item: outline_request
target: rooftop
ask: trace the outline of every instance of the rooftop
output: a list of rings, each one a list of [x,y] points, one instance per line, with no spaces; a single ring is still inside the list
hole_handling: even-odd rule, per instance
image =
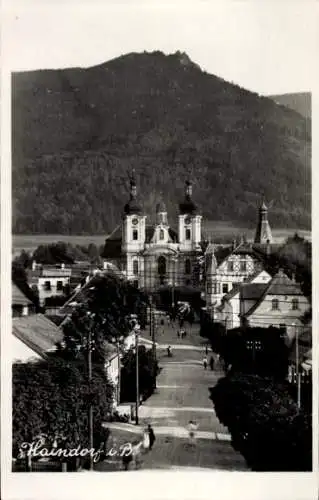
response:
[[[40,356],[44,357],[46,353],[55,349],[57,344],[63,340],[63,331],[42,314],[35,314],[35,315],[13,318],[12,323],[12,334]]]
[[[13,283],[12,284],[12,306],[25,306],[32,305],[32,301],[25,296],[17,286]]]

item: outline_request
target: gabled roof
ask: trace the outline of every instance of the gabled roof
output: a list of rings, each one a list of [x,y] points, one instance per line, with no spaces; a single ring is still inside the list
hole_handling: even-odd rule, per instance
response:
[[[267,295],[278,295],[285,296],[289,295],[294,296],[304,296],[299,285],[291,280],[284,274],[282,270],[279,270],[277,274],[273,277],[271,281],[265,285],[264,291],[256,302],[243,316],[248,316],[252,314],[263,301]]]
[[[265,290],[268,285],[268,282],[267,284],[263,283],[262,284],[258,283],[243,283],[240,289],[241,297],[244,300],[257,300],[261,297]]]
[[[33,314],[35,315],[12,318],[12,332],[14,336],[20,340],[31,349],[42,357],[45,357],[46,353],[55,349],[57,344],[63,340],[63,334],[62,330],[42,314]]]
[[[32,305],[32,301],[26,297],[18,287],[12,282],[12,306],[27,306]]]

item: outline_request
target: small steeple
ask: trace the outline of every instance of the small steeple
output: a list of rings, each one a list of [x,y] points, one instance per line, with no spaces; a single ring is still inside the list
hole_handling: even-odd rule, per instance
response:
[[[138,214],[142,212],[142,208],[141,207],[137,201],[137,189],[135,177],[135,172],[133,168],[132,172],[129,177],[130,179],[130,198],[129,202],[125,205],[124,210],[125,215]]]
[[[192,199],[192,184],[190,180],[185,181],[185,197],[183,202],[179,204],[180,213],[183,214],[187,214],[192,215],[196,213],[197,209],[197,208]]]
[[[157,224],[162,224],[166,225],[167,223],[167,208],[162,198],[161,200],[156,206],[156,218]]]
[[[264,199],[262,199],[262,202],[259,208],[258,221],[255,238],[254,242],[258,244],[267,243],[272,243],[273,239],[272,240],[272,235],[270,227],[268,220],[268,209],[265,203]]]

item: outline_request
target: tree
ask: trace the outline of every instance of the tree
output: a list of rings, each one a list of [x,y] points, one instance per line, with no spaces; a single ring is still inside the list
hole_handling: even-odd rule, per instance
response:
[[[312,446],[311,415],[297,410],[297,406],[290,394],[288,383],[279,383],[270,378],[264,378],[254,375],[236,373],[219,380],[216,386],[210,390],[217,417],[229,430],[232,436],[232,443],[235,448],[242,453],[248,464],[255,471],[306,471],[311,470],[312,462]]]
[[[145,346],[139,346],[139,392],[141,397],[145,400],[152,394],[156,385],[156,379],[158,372],[158,364],[151,349],[146,350]],[[122,360],[121,381],[121,400],[124,402],[130,402],[135,401],[136,397],[136,356],[133,348],[124,355]]]
[[[52,444],[56,436],[64,448],[75,448],[80,444],[81,448],[88,447],[89,443],[88,434],[88,409],[89,401],[93,403],[94,421],[94,431],[97,436],[100,432],[102,423],[106,420],[111,408],[113,390],[105,374],[104,370],[97,366],[94,366],[92,384],[88,386],[87,370],[85,364],[68,362],[56,357],[34,363],[18,363],[13,365],[13,413],[12,417],[13,433],[13,456],[17,457],[22,442],[32,443],[40,434],[46,435],[47,442]]]
[[[31,300],[31,301],[35,306],[38,313],[40,309],[38,291],[30,288],[28,284],[27,272],[25,267],[26,261],[22,261],[18,258],[12,262],[12,272],[11,274],[13,283],[17,286],[26,297]]]

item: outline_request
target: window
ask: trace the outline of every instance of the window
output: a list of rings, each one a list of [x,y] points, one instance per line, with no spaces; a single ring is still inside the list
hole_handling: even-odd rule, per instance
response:
[[[57,291],[63,291],[63,281],[57,281]]]
[[[45,281],[44,285],[44,289],[47,291],[50,291],[51,289],[51,282],[49,281]]]
[[[159,239],[162,240],[164,240],[164,232],[161,228],[159,234]]]
[[[185,238],[186,240],[190,240],[191,238],[191,233],[190,229],[186,229],[185,234]]]
[[[158,274],[162,276],[166,274],[166,261],[165,257],[161,256],[158,259]]]
[[[138,274],[138,260],[134,260],[133,263],[133,274],[136,275]]]
[[[191,272],[191,263],[189,259],[186,259],[185,264],[185,274],[190,274]]]
[[[273,299],[272,302],[272,310],[279,310],[279,300],[277,299]]]
[[[211,293],[214,294],[219,294],[220,292],[220,284],[218,283],[212,283],[211,286]]]
[[[299,302],[297,298],[293,298],[295,299],[292,299],[292,310],[298,310],[299,308]]]
[[[228,270],[229,272],[233,272],[234,270],[234,263],[235,262],[232,261],[228,262]]]
[[[135,228],[132,233],[132,239],[136,241],[137,239],[138,241],[138,232]]]
[[[240,264],[240,269],[242,272],[246,272],[247,268],[246,263],[246,261],[241,261]]]
[[[228,284],[226,283],[225,282],[222,286],[222,290],[223,294],[227,294],[228,292]]]

